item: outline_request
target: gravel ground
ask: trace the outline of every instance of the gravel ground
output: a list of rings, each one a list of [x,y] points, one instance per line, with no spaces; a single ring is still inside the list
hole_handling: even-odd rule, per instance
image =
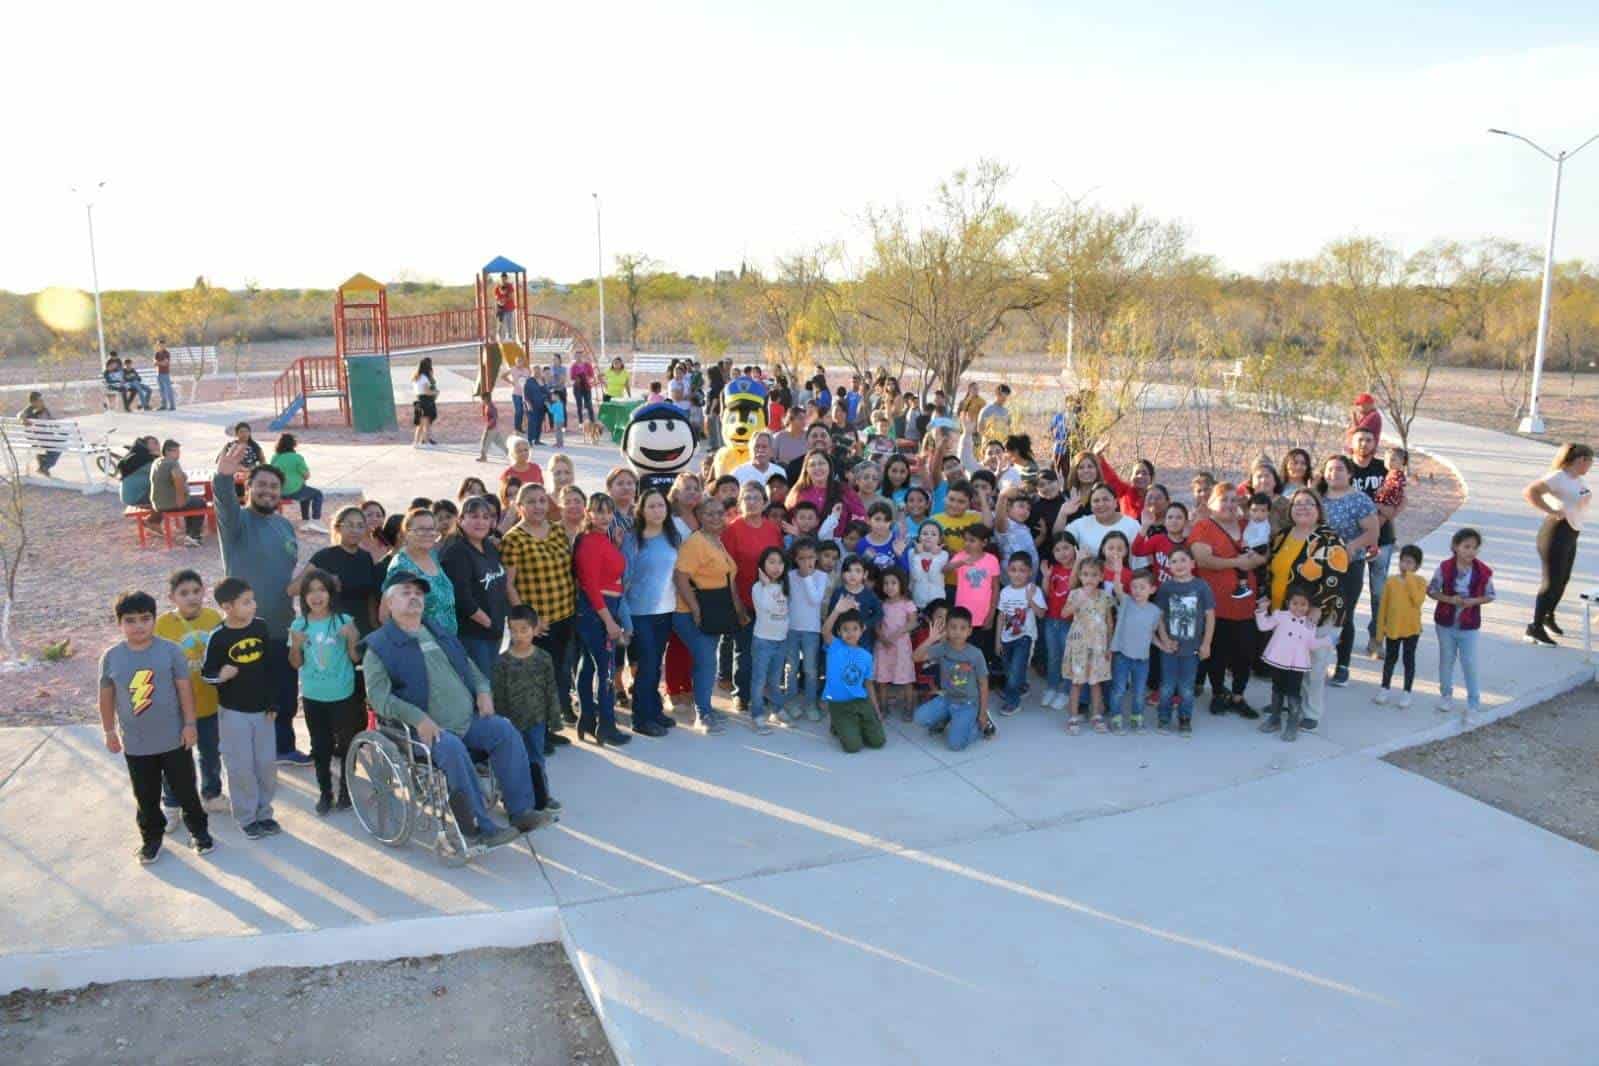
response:
[[[453,955],[317,968],[260,970],[238,977],[122,982],[70,992],[21,991],[0,998],[0,1041],[6,1062],[34,1064],[121,1063],[227,1063],[233,1066],[290,1064],[436,1066],[458,1063],[555,1066],[612,1064],[616,1061],[572,968],[559,945],[538,945],[527,949],[471,951]]]
[[[1590,684],[1470,733],[1389,755],[1386,760],[1588,847],[1599,850],[1599,686]]]
[[[209,587],[224,576],[215,536],[208,531],[201,548],[165,550],[158,532],[150,537],[150,548],[138,549],[131,524],[121,516],[122,505],[114,493],[85,496],[75,491],[25,487],[29,545],[19,576],[12,635],[30,662],[23,668],[0,675],[0,727],[51,725],[97,721],[96,684],[99,655],[118,637],[111,614],[113,599],[122,589],[139,588],[151,593],[165,610],[168,575],[180,568],[197,568]],[[59,663],[40,660],[43,647],[70,639],[72,654]],[[328,543],[327,534],[300,532],[303,559]],[[325,502],[324,520],[354,498],[329,496]],[[298,527],[298,511],[287,513]]]

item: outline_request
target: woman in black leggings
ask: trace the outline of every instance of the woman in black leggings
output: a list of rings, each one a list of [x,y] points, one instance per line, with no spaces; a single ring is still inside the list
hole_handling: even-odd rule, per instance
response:
[[[1564,635],[1554,617],[1574,567],[1577,544],[1591,497],[1591,491],[1583,479],[1593,465],[1594,451],[1592,446],[1568,442],[1557,451],[1549,473],[1525,487],[1524,497],[1532,507],[1546,515],[1537,537],[1537,546],[1542,565],[1542,582],[1536,597],[1534,616],[1526,631],[1527,641],[1544,646],[1555,646],[1555,637]]]

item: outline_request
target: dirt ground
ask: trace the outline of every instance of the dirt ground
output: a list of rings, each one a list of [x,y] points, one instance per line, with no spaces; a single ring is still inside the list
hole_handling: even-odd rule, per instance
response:
[[[75,491],[29,487],[24,489],[29,521],[29,547],[19,574],[13,627],[16,643],[34,661],[24,669],[0,676],[0,726],[48,725],[96,721],[96,685],[99,656],[117,637],[110,609],[117,592],[134,587],[150,592],[165,609],[168,576],[179,568],[196,568],[209,586],[224,576],[215,534],[208,531],[201,548],[165,550],[159,534],[151,534],[149,547],[139,550],[131,523],[121,516],[122,504],[112,492],[87,497]],[[72,655],[58,663],[39,660],[44,647],[70,639]],[[328,544],[328,535],[301,531],[302,559]],[[324,504],[324,521],[352,499],[329,497]],[[298,512],[286,512],[298,527]]]
[[[615,1057],[562,949],[554,944],[514,950],[478,950],[452,955],[317,968],[260,970],[237,977],[123,982],[66,993],[22,991],[0,998],[0,1042],[6,1061],[31,1064],[128,1063],[194,1064],[223,1062],[235,1066],[276,1066],[287,1063],[326,1066],[446,1066],[457,1063],[557,1066],[615,1064]]]
[[[1386,760],[1588,847],[1599,850],[1599,686],[1591,684],[1470,733],[1389,755]]]

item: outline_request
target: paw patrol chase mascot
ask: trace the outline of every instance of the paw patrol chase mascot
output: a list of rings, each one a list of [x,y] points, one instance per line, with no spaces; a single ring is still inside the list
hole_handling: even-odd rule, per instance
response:
[[[678,473],[691,464],[698,437],[684,409],[670,402],[646,403],[633,411],[620,445],[621,453],[638,477],[640,493],[647,488],[668,489]]]
[[[750,445],[755,435],[767,428],[766,408],[768,391],[763,383],[747,377],[739,377],[724,388],[721,421],[721,428],[725,445],[717,451],[713,469],[717,477],[729,474],[738,467],[750,461],[751,455]]]

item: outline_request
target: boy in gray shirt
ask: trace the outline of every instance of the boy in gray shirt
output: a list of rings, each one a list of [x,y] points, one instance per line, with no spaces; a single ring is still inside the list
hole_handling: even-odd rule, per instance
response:
[[[1148,683],[1151,645],[1161,618],[1161,610],[1150,600],[1156,588],[1156,581],[1150,570],[1140,570],[1133,575],[1128,593],[1118,590],[1118,617],[1111,645],[1113,658],[1111,686],[1107,714],[1114,730],[1121,731],[1129,727],[1128,717],[1122,709],[1122,696],[1129,691],[1133,694],[1129,730],[1135,732],[1142,729],[1142,695]]]
[[[196,714],[187,659],[177,644],[154,636],[157,604],[148,592],[126,592],[117,599],[113,610],[124,639],[101,655],[98,705],[107,751],[124,754],[137,806],[137,820],[142,842],[135,856],[146,866],[158,860],[167,824],[160,801],[163,778],[180,805],[193,846],[202,855],[215,847],[208,830],[208,819],[196,787],[194,760],[190,752],[197,742]]]
[[[984,652],[970,643],[973,625],[970,611],[963,607],[952,607],[942,622],[934,622],[927,641],[914,650],[914,662],[929,662],[937,666],[941,693],[919,707],[914,714],[915,722],[935,732],[944,730],[950,750],[962,750],[981,733],[986,738],[995,732],[987,714],[988,688],[988,666]]]

